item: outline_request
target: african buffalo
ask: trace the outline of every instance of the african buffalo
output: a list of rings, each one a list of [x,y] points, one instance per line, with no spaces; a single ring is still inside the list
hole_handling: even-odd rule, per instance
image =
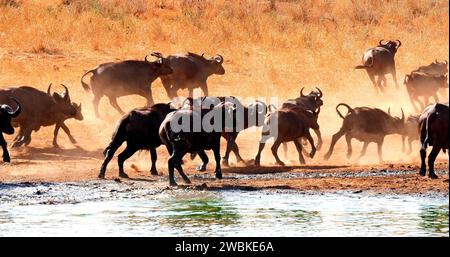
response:
[[[103,96],[107,96],[111,104],[120,114],[124,114],[124,112],[117,103],[117,97],[130,95],[134,94],[142,96],[147,99],[147,106],[151,106],[154,102],[152,97],[151,84],[157,77],[172,73],[172,69],[167,64],[164,58],[159,58],[155,61],[149,62],[146,56],[144,61],[130,60],[115,63],[113,62],[105,63],[100,65],[96,68],[88,71],[81,78],[81,84],[86,91],[92,90],[94,96],[93,103],[96,116],[100,117],[98,110],[99,101]],[[83,81],[83,78],[90,73],[94,74],[90,77],[90,86]]]
[[[255,158],[255,165],[260,166],[261,153],[265,146],[266,142],[269,138],[274,137],[275,139],[274,143],[271,149],[272,153],[276,160],[277,164],[284,166],[285,164],[278,158],[277,150],[281,143],[286,142],[293,141],[297,149],[299,156],[299,160],[301,164],[306,163],[302,154],[302,146],[298,139],[305,137],[309,142],[312,149],[309,155],[311,158],[315,155],[316,149],[314,145],[314,141],[310,134],[309,129],[318,129],[317,119],[320,112],[320,107],[317,112],[307,111],[299,107],[291,107],[289,108],[283,108],[269,114],[266,118],[259,147],[258,152]]]
[[[336,110],[338,114],[343,120],[342,126],[337,133],[333,135],[331,144],[329,149],[325,156],[326,161],[330,158],[336,143],[341,137],[345,135],[347,146],[347,158],[351,158],[352,150],[351,140],[355,138],[360,141],[365,142],[358,160],[365,155],[368,144],[372,142],[377,143],[379,161],[383,163],[382,154],[382,146],[386,135],[393,134],[401,134],[404,129],[405,117],[402,108],[402,118],[392,117],[389,112],[387,113],[377,108],[361,107],[352,108],[348,105],[344,103],[341,103],[336,106]],[[342,115],[339,111],[340,106],[345,106],[348,110],[346,116]]]
[[[391,41],[386,42],[388,43],[383,43],[383,40],[380,40],[378,46],[371,48],[366,51],[362,57],[362,65],[355,66],[355,69],[364,69],[367,71],[368,75],[377,91],[379,90],[384,91],[383,87],[382,82],[384,82],[384,88],[386,85],[386,81],[385,74],[392,74],[394,80],[398,89],[398,85],[397,80],[395,62],[394,58],[397,51],[401,44],[401,40]],[[378,76],[377,81],[375,81],[375,76]]]
[[[448,92],[449,85],[447,81],[448,79],[447,75],[441,75],[437,76],[424,73],[420,72],[413,72],[410,74],[405,76],[404,81],[406,88],[410,98],[411,103],[417,111],[422,110],[429,104],[429,98],[433,97],[436,103],[439,99],[437,93],[440,88],[444,89]],[[423,102],[419,100],[419,97],[423,97],[424,101]],[[419,108],[416,105],[418,102]]]
[[[412,142],[416,140],[419,140],[419,133],[417,127],[418,129],[419,119],[419,115],[410,115],[407,119],[405,123],[404,129],[401,135],[402,135],[402,151],[405,152],[406,150],[405,144],[405,140],[407,139],[409,148],[406,154],[410,154],[412,151]]]
[[[300,89],[300,94],[298,98],[288,100],[282,104],[281,108],[300,107],[306,111],[310,111],[315,112],[323,105],[323,99],[322,101],[323,94],[320,88],[316,87],[317,91],[311,91],[307,96],[303,92],[304,88]],[[319,150],[321,149],[323,143],[320,130],[318,127],[317,129],[313,129],[318,138],[316,149]],[[287,143],[283,141],[283,149],[287,159]]]
[[[190,183],[189,179],[184,173],[180,164],[185,153],[198,153],[201,159],[205,162],[206,155],[205,150],[213,150],[216,164],[215,173],[216,178],[221,179],[222,175],[220,164],[220,140],[222,132],[232,128],[227,126],[234,115],[235,105],[229,102],[223,103],[219,102],[214,108],[201,108],[198,111],[197,108],[189,109],[183,108],[167,115],[165,119],[161,124],[159,133],[161,140],[172,154],[168,162],[169,176],[169,181],[171,186],[177,185],[174,178],[174,168],[176,168],[186,183]]]
[[[149,172],[153,175],[158,175],[156,167],[157,154],[156,150],[162,143],[159,136],[159,128],[166,115],[172,111],[174,111],[169,104],[160,103],[150,107],[138,108],[131,111],[121,118],[113,135],[110,143],[106,148],[104,152],[105,158],[100,170],[98,177],[104,179],[107,166],[113,157],[118,148],[126,141],[127,145],[123,152],[118,155],[119,176],[126,178],[129,176],[124,172],[123,163],[134,154],[137,150],[149,150],[150,152],[152,164]]]
[[[421,149],[420,150],[421,164],[420,173],[421,177],[426,175],[426,166],[425,162],[426,156],[426,149],[428,145],[432,146],[432,150],[428,157],[429,177],[434,179],[438,178],[434,170],[434,162],[441,149],[445,152],[449,149],[449,103],[443,104],[437,103],[427,107],[422,113],[419,119],[419,125]]]
[[[201,88],[205,96],[209,96],[207,82],[208,77],[214,74],[221,75],[225,74],[225,70],[222,65],[224,60],[221,55],[217,55],[211,58],[205,58],[204,54],[200,55],[189,52],[186,54],[178,54],[170,55],[164,58],[161,53],[154,53],[151,55],[162,58],[167,61],[173,72],[164,76],[160,76],[161,81],[168,95],[171,99],[177,96],[177,90],[182,89],[189,89],[189,97],[193,98],[193,92],[194,88]]]
[[[421,66],[412,72],[414,72],[425,73],[431,75],[437,76],[446,75],[448,72],[448,61],[446,60],[440,62],[436,59],[433,63],[430,64],[425,66]]]
[[[3,153],[2,157],[4,162],[10,162],[10,158],[9,153],[7,147],[7,143],[3,136],[3,133],[10,135],[14,133],[14,129],[11,123],[11,119],[18,117],[21,112],[21,107],[20,102],[13,98],[11,100],[15,102],[17,105],[17,107],[15,111],[8,105],[3,103],[0,107],[0,144],[2,148],[3,152]]]
[[[53,141],[53,145],[57,146],[56,140],[59,129],[62,128],[69,137],[72,143],[76,143],[70,132],[69,128],[63,122],[69,118],[74,118],[82,121],[81,106],[71,102],[68,88],[63,84],[65,91],[60,94],[55,92],[51,95],[51,84],[47,88],[47,93],[31,87],[25,86],[14,88],[12,87],[0,90],[0,102],[11,104],[10,97],[16,98],[22,104],[22,111],[21,115],[13,119],[12,124],[20,127],[18,134],[14,139],[13,147],[18,147],[24,144],[27,145],[31,142],[31,135],[32,131],[37,131],[43,126],[48,126],[55,125]]]

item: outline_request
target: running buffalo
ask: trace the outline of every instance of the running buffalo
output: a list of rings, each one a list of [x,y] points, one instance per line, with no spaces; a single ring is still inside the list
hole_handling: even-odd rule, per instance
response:
[[[404,130],[405,118],[402,108],[402,117],[400,118],[391,116],[389,112],[387,113],[377,108],[361,107],[353,108],[344,103],[341,103],[336,106],[336,110],[338,114],[343,120],[342,126],[338,132],[332,136],[332,141],[328,151],[325,156],[326,161],[331,157],[335,144],[341,137],[345,135],[347,146],[347,158],[350,158],[352,154],[352,149],[351,140],[355,138],[360,141],[365,142],[358,160],[365,155],[369,143],[373,142],[377,143],[379,161],[383,163],[382,154],[382,146],[386,135],[393,134],[402,134]],[[347,108],[347,113],[344,117],[339,110],[340,105]]]
[[[371,48],[366,51],[362,57],[362,65],[355,66],[355,69],[365,69],[374,86],[378,90],[383,91],[386,85],[386,81],[385,74],[392,74],[392,76],[397,88],[398,88],[397,78],[396,73],[396,69],[394,57],[398,49],[401,45],[401,41],[397,40],[384,43],[383,40],[380,40],[378,46]],[[377,81],[375,80],[375,76],[378,76]]]
[[[13,103],[10,99],[13,98],[17,99],[22,105],[22,114],[12,120],[12,124],[16,127],[19,126],[19,131],[14,140],[13,147],[18,147],[30,144],[32,131],[38,131],[41,127],[55,125],[53,140],[53,145],[57,147],[57,137],[60,127],[65,131],[72,143],[77,143],[71,134],[69,129],[63,122],[70,118],[74,118],[78,120],[82,120],[83,116],[81,112],[81,104],[71,102],[68,88],[63,84],[64,92],[51,94],[51,83],[46,92],[41,91],[35,88],[27,86],[16,87],[12,87],[0,90],[0,101],[9,105]]]
[[[96,116],[100,117],[98,109],[99,102],[104,95],[108,98],[110,103],[122,116],[124,112],[117,102],[117,97],[136,94],[145,97],[147,100],[147,106],[152,106],[154,102],[152,96],[151,85],[154,80],[160,76],[171,74],[172,70],[167,64],[163,58],[159,58],[155,61],[149,62],[146,56],[144,61],[130,60],[119,62],[112,62],[101,64],[97,68],[87,71],[81,78],[81,84],[86,91],[92,90],[94,96],[93,103]],[[90,86],[82,79],[91,72]]]
[[[225,70],[223,66],[224,59],[220,54],[210,58],[205,58],[204,54],[200,55],[189,52],[186,54],[178,54],[170,55],[164,58],[161,53],[154,53],[151,55],[165,59],[173,71],[174,72],[160,77],[163,85],[168,95],[171,99],[177,96],[177,91],[180,89],[188,89],[189,93],[189,97],[193,98],[193,91],[196,87],[201,89],[206,97],[209,94],[207,82],[208,77],[214,74],[221,75],[225,74]]]

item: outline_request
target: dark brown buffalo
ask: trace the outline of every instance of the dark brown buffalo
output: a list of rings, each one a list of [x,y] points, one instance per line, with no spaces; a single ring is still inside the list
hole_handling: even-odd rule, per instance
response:
[[[198,153],[201,159],[205,162],[206,155],[205,150],[213,150],[215,160],[216,164],[215,173],[216,178],[221,179],[222,175],[220,163],[220,139],[222,134],[225,129],[232,129],[232,127],[227,128],[225,120],[233,119],[234,111],[236,108],[234,104],[226,102],[227,103],[220,103],[213,108],[201,108],[200,110],[192,109],[181,109],[167,115],[165,119],[161,124],[159,133],[161,140],[172,154],[168,162],[169,176],[169,182],[171,186],[177,185],[174,178],[174,169],[176,168],[186,183],[190,183],[189,179],[184,173],[180,164],[184,155],[188,153]],[[210,130],[204,126],[204,119],[208,116],[209,125],[218,124],[219,130],[214,129]],[[183,125],[180,131],[171,126],[175,124]],[[220,115],[221,119],[216,119],[216,115]]]
[[[268,114],[266,118],[259,147],[258,152],[255,158],[255,165],[260,166],[261,153],[265,146],[266,142],[269,138],[274,137],[275,141],[271,149],[273,155],[277,163],[282,166],[286,165],[279,159],[277,152],[281,143],[293,141],[296,147],[299,155],[299,162],[304,165],[305,161],[302,152],[302,146],[298,139],[305,137],[309,142],[312,149],[309,155],[312,159],[315,154],[316,150],[314,145],[314,141],[309,131],[310,128],[314,129],[318,129],[317,119],[320,109],[317,112],[307,111],[299,107],[289,107],[280,109]]]
[[[371,48],[366,51],[362,57],[362,65],[355,66],[355,69],[365,69],[374,86],[378,92],[383,91],[386,86],[386,81],[385,74],[392,74],[392,76],[397,88],[398,88],[396,73],[395,59],[395,55],[398,49],[401,45],[401,42],[399,40],[391,41],[386,42],[388,43],[383,43],[383,40],[380,40],[378,46]],[[378,77],[376,82],[375,78],[376,80],[376,75]]]
[[[439,102],[438,94],[439,89],[444,89],[448,92],[449,85],[447,81],[448,79],[447,75],[441,75],[437,76],[419,72],[413,72],[410,74],[405,76],[404,83],[410,98],[411,103],[416,110],[417,111],[423,110],[429,103],[429,98],[432,97],[434,98],[435,102]],[[419,101],[419,97],[423,97],[423,101]],[[416,102],[419,106],[417,108]]]
[[[151,85],[154,80],[160,76],[166,75],[172,73],[172,69],[167,64],[164,59],[160,58],[152,62],[148,61],[146,56],[145,61],[130,60],[119,62],[112,62],[101,64],[97,68],[87,71],[81,78],[81,84],[86,91],[92,90],[94,96],[93,103],[96,116],[100,117],[98,110],[99,102],[104,95],[108,98],[110,103],[120,114],[124,114],[124,112],[117,103],[117,97],[136,94],[145,97],[147,100],[147,106],[152,106],[154,102],[152,96]],[[90,73],[94,74],[90,77],[90,86],[83,81],[83,78]]]
[[[22,114],[12,120],[12,124],[19,127],[19,131],[14,140],[13,147],[18,147],[24,145],[28,145],[31,141],[31,135],[32,131],[37,131],[42,127],[55,125],[53,141],[53,145],[57,147],[57,137],[59,129],[62,128],[69,137],[72,143],[76,143],[70,132],[69,128],[63,122],[70,118],[74,118],[78,120],[82,120],[81,105],[76,104],[71,101],[68,88],[63,84],[65,91],[62,93],[55,93],[51,94],[51,83],[46,93],[31,87],[25,86],[14,88],[12,87],[0,90],[0,101],[10,105],[15,103],[10,100],[11,97],[15,98],[22,104]]]
[[[13,98],[11,100],[15,102],[17,105],[17,107],[15,111],[8,105],[3,103],[0,107],[0,144],[2,148],[3,152],[2,158],[3,157],[3,162],[10,162],[10,156],[7,147],[7,143],[3,136],[3,133],[10,135],[14,134],[14,129],[11,123],[11,119],[18,117],[21,112],[21,107],[20,102]]]
[[[404,131],[402,133],[402,151],[405,152],[406,150],[405,144],[405,140],[409,141],[408,142],[409,150],[408,148],[407,154],[410,154],[412,151],[412,142],[418,140],[419,140],[419,132],[417,128],[418,128],[419,120],[419,115],[410,115],[407,119],[405,123]]]
[[[376,108],[362,107],[351,108],[348,104],[341,103],[336,106],[336,110],[338,114],[343,120],[342,126],[338,132],[333,135],[331,144],[329,149],[325,156],[326,161],[330,158],[336,143],[341,137],[345,135],[347,146],[347,158],[351,158],[352,150],[351,140],[354,138],[365,143],[364,144],[361,153],[358,159],[365,155],[369,143],[373,142],[377,143],[379,161],[383,163],[382,154],[382,146],[386,135],[393,134],[400,134],[404,131],[405,118],[402,108],[402,118],[393,117],[388,113]],[[340,106],[345,106],[348,110],[346,116],[342,115],[339,111]]]
[[[118,148],[125,142],[127,143],[127,147],[119,155],[117,160],[119,167],[119,177],[128,178],[128,177],[123,168],[123,163],[135,153],[140,150],[149,150],[152,161],[152,165],[149,173],[153,175],[158,175],[156,168],[156,158],[157,160],[156,148],[162,144],[159,135],[159,127],[167,114],[175,110],[171,108],[170,104],[164,104],[156,104],[151,107],[138,108],[131,111],[124,116],[120,120],[114,133],[111,141],[104,151],[105,159],[100,169],[99,178],[105,178],[106,167],[113,157]]]
[[[320,88],[316,87],[317,91],[311,91],[307,96],[303,92],[304,88],[300,89],[300,94],[298,98],[288,100],[282,104],[281,108],[300,107],[306,111],[310,111],[315,112],[323,105],[323,99],[322,101],[323,94]],[[313,129],[318,138],[316,149],[319,151],[321,148],[323,143],[321,135],[320,128],[316,128],[318,129]],[[283,148],[285,157],[287,158],[287,143],[283,142]]]
[[[443,104],[438,103],[429,106],[424,110],[419,119],[419,125],[421,149],[420,150],[421,164],[420,173],[421,177],[426,175],[426,166],[425,162],[426,156],[426,149],[428,145],[432,146],[432,149],[428,157],[429,177],[434,179],[439,177],[435,174],[434,167],[434,163],[437,156],[442,149],[445,153],[449,148],[449,103]]]
[[[203,54],[199,55],[194,53],[189,52],[186,54],[178,54],[170,55],[164,58],[173,71],[173,73],[167,74],[165,76],[161,76],[161,81],[168,95],[171,99],[177,96],[177,91],[180,89],[188,89],[189,93],[189,97],[193,98],[193,90],[196,88],[201,88],[205,96],[209,95],[207,81],[208,77],[214,74],[221,75],[225,74],[225,70],[222,64],[224,60],[221,55],[217,55],[211,58],[205,58]],[[163,56],[159,53],[154,53],[151,55],[163,58]]]

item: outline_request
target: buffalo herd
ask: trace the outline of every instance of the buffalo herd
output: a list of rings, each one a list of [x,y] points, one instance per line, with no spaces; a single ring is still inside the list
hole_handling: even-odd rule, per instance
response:
[[[244,104],[238,98],[230,96],[215,97],[209,96],[207,80],[210,75],[225,75],[224,58],[218,54],[209,58],[194,53],[165,55],[154,51],[151,55],[155,60],[149,60],[149,55],[142,60],[131,60],[103,63],[85,73],[81,78],[82,87],[87,91],[92,91],[95,116],[100,117],[98,106],[102,97],[106,96],[113,108],[123,115],[118,124],[110,142],[104,151],[104,158],[98,177],[104,179],[108,164],[121,145],[126,141],[126,148],[118,155],[119,177],[128,177],[124,169],[124,162],[137,151],[149,150],[151,158],[150,174],[158,175],[156,166],[157,154],[156,148],[163,145],[169,153],[168,168],[170,186],[176,185],[174,174],[175,168],[187,184],[191,182],[183,171],[183,157],[189,153],[192,159],[198,155],[203,163],[196,170],[205,171],[209,160],[205,151],[212,150],[215,162],[215,177],[222,179],[221,166],[228,166],[230,153],[234,153],[238,162],[243,162],[236,140],[240,132],[251,127],[261,127],[259,146],[253,164],[259,167],[262,152],[268,139],[274,139],[271,151],[277,164],[285,166],[278,155],[278,149],[281,144],[286,155],[288,142],[293,142],[297,150],[300,164],[305,164],[304,152],[312,159],[323,144],[318,119],[323,103],[323,92],[318,88],[306,95],[301,88],[299,95],[282,103],[279,108],[257,100]],[[420,67],[405,76],[404,83],[413,107],[419,114],[406,117],[402,108],[400,117],[391,115],[390,111],[366,107],[352,107],[345,103],[339,103],[336,107],[337,114],[343,121],[340,129],[333,136],[324,160],[329,159],[338,140],[344,135],[347,145],[347,158],[352,155],[352,138],[364,142],[359,158],[363,157],[370,142],[377,143],[379,161],[383,162],[382,149],[385,136],[392,134],[402,135],[403,151],[406,151],[405,139],[409,145],[408,154],[412,151],[412,141],[419,140],[421,162],[420,175],[426,175],[426,147],[433,146],[428,158],[429,178],[436,178],[434,163],[438,153],[449,149],[449,103],[439,103],[438,93],[444,92],[446,99],[448,88],[448,61],[435,61],[429,65]],[[46,93],[30,86],[9,87],[0,90],[0,141],[3,151],[3,162],[11,162],[3,132],[10,135],[14,133],[14,127],[20,127],[13,141],[12,148],[30,144],[32,131],[37,131],[43,126],[55,125],[53,145],[58,148],[57,137],[59,129],[63,129],[72,143],[77,143],[64,121],[71,118],[83,120],[81,105],[72,101],[67,86],[61,84],[62,93],[54,92],[50,83]],[[385,75],[390,73],[398,88],[395,60],[395,56],[402,43],[398,40],[388,41],[380,40],[378,45],[365,51],[362,58],[362,64],[354,68],[365,69],[377,92],[383,92],[387,85]],[[190,95],[182,102],[154,103],[151,85],[158,77],[161,81],[168,97],[174,100],[179,89],[188,89]],[[125,113],[117,103],[117,96],[139,95],[147,99],[147,106]],[[227,142],[224,157],[220,153],[220,143],[222,136]],[[200,88],[205,96],[193,98],[194,88]],[[310,131],[314,131],[317,138],[317,145]],[[430,105],[429,98],[434,98],[434,103]],[[90,74],[89,83],[84,78]]]

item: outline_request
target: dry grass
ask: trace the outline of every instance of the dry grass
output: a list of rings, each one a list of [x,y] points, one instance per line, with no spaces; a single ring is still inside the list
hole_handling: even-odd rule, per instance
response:
[[[84,71],[94,67],[100,63],[112,60],[142,58],[151,51],[159,51],[165,54],[188,51],[211,54],[221,53],[225,58],[226,75],[211,77],[209,81],[211,95],[231,94],[239,96],[278,96],[282,99],[295,96],[301,86],[312,87],[318,84],[325,92],[325,105],[319,121],[328,139],[341,124],[334,110],[336,103],[344,101],[354,106],[363,105],[387,107],[392,106],[393,113],[400,113],[400,107],[412,112],[405,90],[390,90],[385,96],[377,96],[365,72],[352,69],[359,63],[363,50],[374,45],[381,39],[400,39],[403,43],[396,57],[399,81],[408,72],[419,65],[427,64],[436,59],[449,59],[449,2],[442,0],[388,0],[382,1],[360,0],[285,1],[241,0],[232,1],[220,0],[137,0],[133,1],[107,0],[56,0],[50,1],[26,0],[0,0],[0,86],[27,84],[45,88],[49,82],[70,84],[73,98],[83,101],[88,123],[103,124],[92,117],[91,95],[82,91],[78,80]],[[153,86],[156,101],[168,101],[158,80]],[[110,121],[117,120],[118,116],[103,99],[101,107]],[[128,101],[129,97],[124,97],[118,103],[129,109],[136,106],[136,101]],[[91,134],[105,133],[105,143],[109,138],[110,131],[96,131]],[[392,79],[388,76],[388,84],[393,87]],[[138,102],[144,104],[144,100],[136,96]]]

